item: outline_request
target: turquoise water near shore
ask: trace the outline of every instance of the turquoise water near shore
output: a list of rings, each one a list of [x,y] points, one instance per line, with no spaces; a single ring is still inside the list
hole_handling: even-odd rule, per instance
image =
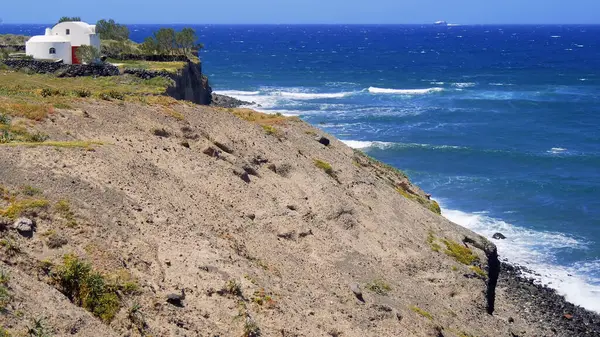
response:
[[[207,48],[201,53],[204,72],[209,75],[214,91],[255,103],[258,110],[296,115],[381,160],[404,170],[412,180],[439,200],[447,218],[486,236],[502,231],[507,240],[494,240],[503,259],[530,267],[538,281],[556,289],[574,303],[600,313],[600,81],[600,26],[343,26],[236,26],[195,26]],[[44,25],[0,25],[0,32],[42,34]],[[158,27],[151,25],[130,26],[133,40],[141,41]]]

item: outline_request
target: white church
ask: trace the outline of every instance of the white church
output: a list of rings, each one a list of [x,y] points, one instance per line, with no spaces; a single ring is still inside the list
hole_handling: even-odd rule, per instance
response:
[[[33,36],[26,43],[26,54],[36,59],[44,59],[57,60],[62,59],[65,64],[77,64],[81,63],[76,56],[76,49],[83,45],[90,45],[95,47],[100,50],[100,39],[96,31],[96,26],[88,24],[84,22],[63,22],[54,26],[52,29],[46,27],[45,35]]]

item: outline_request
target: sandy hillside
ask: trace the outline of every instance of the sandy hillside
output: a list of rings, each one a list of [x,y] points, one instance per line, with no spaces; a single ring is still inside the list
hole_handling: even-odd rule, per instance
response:
[[[55,336],[267,336],[556,336],[532,321],[498,288],[493,315],[486,298],[489,269],[484,247],[492,247],[484,239],[436,214],[436,207],[419,188],[411,185],[402,174],[350,149],[342,143],[299,120],[278,117],[250,122],[234,115],[232,111],[249,119],[264,118],[248,111],[216,109],[179,103],[168,116],[160,107],[127,103],[88,101],[68,110],[59,109],[33,127],[48,134],[57,146],[0,146],[1,222],[1,267],[7,279],[3,284],[8,293],[0,320],[5,329],[18,337],[34,326]],[[35,221],[34,233],[16,231],[12,224],[21,216]],[[99,296],[94,297],[94,282],[81,283],[77,277],[87,273],[105,281]],[[326,147],[317,138],[324,135],[332,142]],[[96,140],[97,144],[72,143]]]

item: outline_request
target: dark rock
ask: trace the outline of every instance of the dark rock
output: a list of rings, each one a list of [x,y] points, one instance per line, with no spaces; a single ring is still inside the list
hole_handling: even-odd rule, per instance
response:
[[[181,290],[181,294],[176,294],[174,293],[167,295],[167,302],[175,306],[179,307],[183,307],[183,301],[185,298],[185,293],[183,289]]]
[[[25,236],[30,237],[33,235],[33,231],[35,230],[35,224],[33,220],[27,218],[21,217],[16,220],[13,224],[13,229],[17,230],[21,235]]]
[[[166,78],[171,79],[175,76],[175,74],[167,72],[168,71],[154,71],[143,69],[133,69],[129,68],[124,70],[124,74],[128,74],[147,80],[152,79],[158,77],[162,77]]]
[[[227,141],[222,140],[220,141],[215,141],[214,143],[218,148],[227,153],[231,154],[234,152],[231,146],[232,145],[229,145]]]
[[[242,169],[235,169],[234,168],[233,173],[241,178],[244,182],[249,183],[251,182],[248,172]]]
[[[311,229],[307,230],[309,231],[299,233],[299,237],[302,238],[303,238],[310,235],[314,235]]]
[[[249,164],[244,164],[242,167],[242,169],[250,175],[257,176],[258,178],[259,174],[258,171],[253,167]]]
[[[328,146],[330,145],[330,140],[328,138],[321,136],[317,137],[316,136],[316,140],[323,145]]]
[[[286,207],[291,210],[294,211],[298,210],[297,209],[297,206],[293,205],[287,205]]]
[[[4,231],[8,229],[10,226],[12,222],[8,219],[0,216],[0,231]]]
[[[258,155],[254,157],[252,162],[256,165],[261,165],[265,164],[269,162],[269,160],[259,155]]]
[[[220,156],[220,151],[211,146],[208,147],[202,151],[205,154],[211,157],[219,158]]]
[[[364,303],[365,301],[363,297],[363,294],[359,284],[357,283],[351,283],[349,286],[351,290],[354,294],[358,300]]]
[[[282,232],[277,234],[278,237],[288,240],[295,240],[296,234],[296,232],[294,231],[290,231],[288,232]]]
[[[502,239],[506,239],[506,237],[501,233],[496,233],[491,237],[494,239],[498,240]]]
[[[231,97],[214,93],[212,93],[212,101],[211,105],[218,107],[225,108],[235,108],[246,105],[251,105],[254,103],[252,102],[248,102],[244,101]]]

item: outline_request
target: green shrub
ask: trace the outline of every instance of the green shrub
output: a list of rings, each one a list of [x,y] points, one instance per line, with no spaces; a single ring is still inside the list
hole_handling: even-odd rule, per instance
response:
[[[314,159],[314,165],[318,168],[322,169],[324,172],[331,176],[334,176],[335,174],[333,169],[331,165],[328,163],[324,161],[318,159]]]
[[[74,92],[75,95],[82,98],[90,97],[91,95],[91,94],[90,90],[84,89],[75,89]]]
[[[10,117],[4,114],[0,114],[0,125],[9,125],[11,124],[11,120]]]
[[[240,297],[242,296],[242,292],[241,285],[235,280],[229,280],[226,284],[224,290],[228,293],[232,295]]]
[[[103,275],[93,270],[92,266],[73,255],[65,255],[63,266],[60,266],[54,275],[55,282],[59,285],[61,291],[74,303],[86,309],[105,322],[110,322],[115,316],[121,308],[121,302],[117,292],[121,287],[117,284],[109,283]]]
[[[391,291],[391,286],[381,279],[376,279],[369,283],[365,286],[366,289],[380,295],[387,295],[388,292]]]
[[[99,49],[93,46],[89,45],[81,45],[76,51],[76,57],[82,62],[86,64],[97,64],[101,63],[100,59],[101,57],[101,53]]]
[[[416,313],[430,320],[434,320],[433,319],[432,315],[428,312],[416,306],[411,306],[410,309]]]
[[[28,329],[27,334],[28,332],[29,337],[51,337],[51,334],[49,330],[46,326],[43,321],[43,318],[33,319],[33,325],[32,327],[28,327]]]
[[[43,142],[49,139],[49,136],[43,133],[37,132],[34,134],[29,134],[25,136],[23,140],[27,142],[35,142],[33,143],[39,142]]]
[[[2,327],[0,327],[0,337],[11,337],[11,336],[10,332]]]
[[[482,278],[487,278],[487,273],[479,267],[477,266],[470,266],[469,268],[476,274],[479,276],[484,277]]]
[[[443,242],[446,246],[445,253],[450,256],[456,259],[457,261],[466,265],[469,265],[478,260],[478,257],[473,253],[471,249],[465,246],[451,240],[444,239]]]

